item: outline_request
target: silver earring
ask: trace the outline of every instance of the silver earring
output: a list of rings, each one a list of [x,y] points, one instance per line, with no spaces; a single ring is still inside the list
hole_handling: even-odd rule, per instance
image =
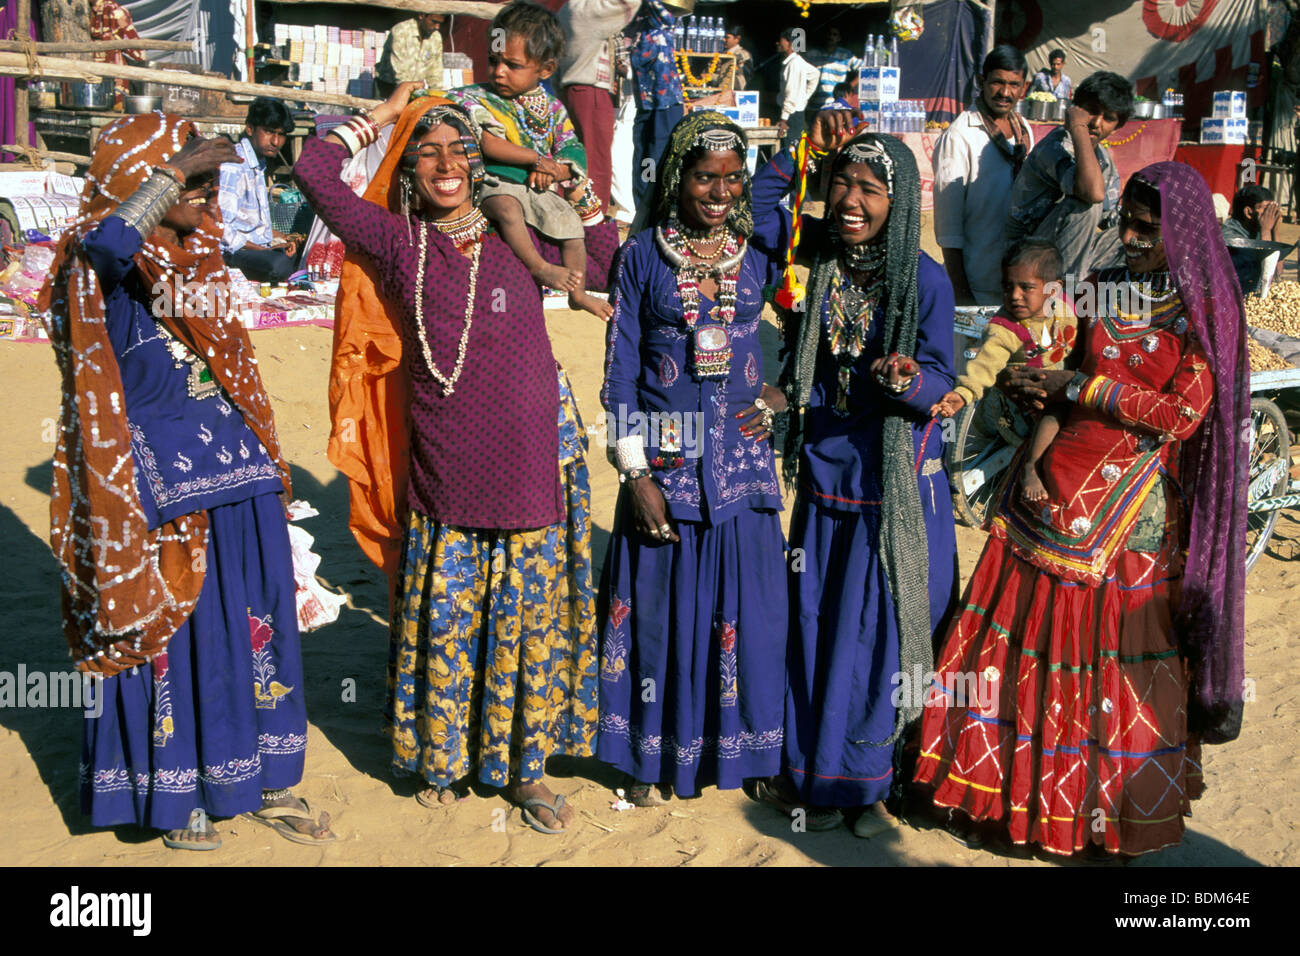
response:
[[[401,178],[400,195],[401,213],[408,227],[408,238],[413,244],[413,236],[410,225],[410,209],[411,187],[409,177],[403,174]]]

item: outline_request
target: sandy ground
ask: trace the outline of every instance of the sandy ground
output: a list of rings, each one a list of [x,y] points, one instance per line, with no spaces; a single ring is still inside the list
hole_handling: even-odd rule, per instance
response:
[[[548,783],[580,811],[579,825],[560,837],[534,834],[500,796],[488,793],[436,812],[417,805],[408,786],[389,776],[389,745],[381,735],[387,632],[384,588],[379,573],[365,561],[346,528],[346,485],[326,457],[326,387],[331,331],[309,327],[256,332],[254,340],[297,492],[322,512],[301,524],[315,537],[324,581],[352,596],[337,622],[303,639],[310,728],[305,777],[297,791],[331,816],[340,842],[324,849],[294,845],[242,818],[218,823],[225,845],[216,853],[183,853],[165,849],[151,830],[91,830],[78,812],[76,787],[81,715],[74,709],[0,709],[0,865],[359,865],[391,864],[788,865],[1061,865],[1051,858],[1020,860],[958,846],[940,830],[903,828],[866,842],[848,832],[795,833],[784,818],[739,793],[708,788],[699,798],[673,801],[670,807],[618,813],[610,809],[617,774],[593,759],[553,759]],[[1291,614],[1300,615],[1300,564],[1266,554],[1248,581],[1246,666],[1256,688],[1238,741],[1206,750],[1207,795],[1197,804],[1182,846],[1134,861],[1133,866],[1296,864],[1300,787],[1294,757],[1300,672]],[[58,570],[47,545],[53,423],[58,405],[58,383],[51,354],[44,345],[2,343],[0,369],[9,411],[0,420],[0,536],[6,568],[0,579],[0,670],[65,670],[69,663],[60,627]],[[597,424],[604,326],[586,313],[550,312],[548,322],[557,356],[571,376],[590,431]],[[597,567],[606,549],[617,487],[616,477],[598,452],[590,454]],[[974,567],[983,535],[958,527],[963,581]],[[773,377],[775,328],[768,328],[768,379]],[[343,700],[346,680],[355,680],[355,702]],[[1294,537],[1300,524],[1282,519]]]

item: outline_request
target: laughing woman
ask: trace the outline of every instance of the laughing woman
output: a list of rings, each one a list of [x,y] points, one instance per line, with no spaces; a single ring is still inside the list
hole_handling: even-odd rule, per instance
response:
[[[763,287],[772,280],[768,256],[748,243],[753,226],[742,130],[715,112],[695,112],[675,126],[661,164],[651,227],[630,238],[622,251],[607,349],[602,403],[616,430],[615,456],[622,484],[601,591],[601,712],[598,757],[631,774],[633,802],[645,806],[664,802],[655,785],[691,797],[705,782],[736,789],[744,778],[771,776],[780,768],[786,615],[781,499],[769,436],[772,415],[762,398],[779,399],[776,389],[763,385],[759,334]]]
[[[831,165],[826,220],[804,220],[800,251],[812,259],[807,307],[786,337],[790,351],[781,380],[792,411],[784,462],[785,473],[797,482],[797,497],[791,527],[789,687],[785,728],[786,788],[808,807],[808,829],[835,829],[848,809],[861,809],[853,832],[867,838],[891,825],[882,802],[891,791],[905,726],[920,715],[920,676],[930,671],[932,636],[951,606],[956,570],[955,530],[939,430],[929,414],[930,404],[952,386],[952,289],[943,268],[919,250],[920,190],[916,164],[908,148],[893,136],[851,133],[852,113],[829,110],[818,115],[809,133],[809,145]],[[770,210],[793,179],[792,155],[784,150],[755,181],[755,207]],[[775,220],[769,215],[760,229],[776,242]]]
[[[1179,162],[1148,166],[1130,178],[1119,208],[1127,265],[1092,275],[1078,298],[1109,310],[1081,327],[1080,371],[1019,371],[1007,386],[1032,403],[1063,406],[1063,425],[1039,462],[1048,504],[1029,504],[1009,482],[991,522],[991,533],[939,658],[938,681],[949,689],[971,674],[984,691],[975,705],[946,692],[943,706],[926,709],[917,779],[933,787],[935,804],[1005,833],[1016,844],[1034,844],[1061,855],[1087,850],[1132,856],[1179,843],[1192,800],[1201,794],[1200,743],[1234,740],[1242,713],[1246,492],[1250,407],[1244,310],[1228,253],[1217,229],[1209,191],[1199,173]],[[1136,304],[1131,314],[1103,304]]]
[[[322,140],[309,139],[294,172],[313,206],[349,249],[340,291],[331,396],[334,426],[329,455],[351,480],[351,527],[368,556],[388,572],[394,588],[387,713],[397,770],[418,774],[427,785],[416,798],[430,808],[454,802],[472,779],[505,791],[534,829],[555,834],[572,824],[574,813],[543,782],[546,758],[554,754],[589,755],[595,730],[596,656],[583,431],[550,349],[538,287],[475,205],[484,175],[478,128],[463,110],[438,97],[407,101],[415,84],[407,82],[367,118],[357,118]],[[395,121],[389,149],[363,199],[338,179],[343,161]]]

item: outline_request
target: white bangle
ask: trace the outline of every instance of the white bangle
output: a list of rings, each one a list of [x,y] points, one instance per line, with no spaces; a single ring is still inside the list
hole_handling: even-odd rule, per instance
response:
[[[643,440],[640,435],[632,435],[617,440],[614,450],[615,466],[620,473],[636,469],[644,469],[649,467],[645,454]]]
[[[361,144],[356,133],[347,122],[334,127],[332,131],[343,143],[351,155],[356,155],[361,149]]]

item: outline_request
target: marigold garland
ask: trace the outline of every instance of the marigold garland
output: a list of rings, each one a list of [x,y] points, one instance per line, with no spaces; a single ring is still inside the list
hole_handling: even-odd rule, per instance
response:
[[[1143,131],[1148,123],[1144,122],[1129,136],[1122,140],[1114,141],[1108,139],[1102,142],[1101,145],[1111,148],[1124,145],[1136,139]]]
[[[680,52],[675,54],[679,71],[685,78],[689,87],[708,87],[714,79],[722,56],[722,53],[714,53],[711,58],[708,69],[703,77],[695,77],[690,68],[687,54]]]

